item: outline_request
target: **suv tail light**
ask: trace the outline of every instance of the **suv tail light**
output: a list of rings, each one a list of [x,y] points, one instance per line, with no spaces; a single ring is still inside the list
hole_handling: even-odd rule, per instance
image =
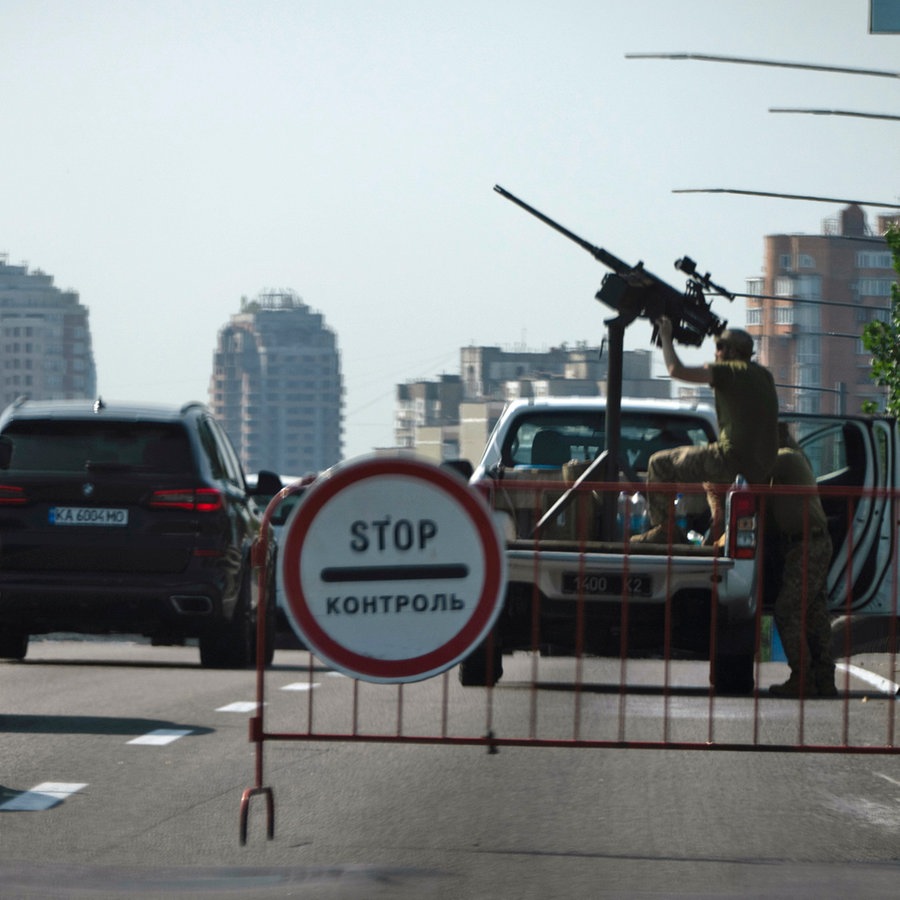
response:
[[[153,508],[179,509],[196,512],[214,512],[223,509],[222,495],[219,491],[211,488],[190,489],[167,489],[154,491],[151,497],[149,505]]]
[[[21,505],[27,503],[27,497],[22,487],[7,485],[0,485],[0,505]]]

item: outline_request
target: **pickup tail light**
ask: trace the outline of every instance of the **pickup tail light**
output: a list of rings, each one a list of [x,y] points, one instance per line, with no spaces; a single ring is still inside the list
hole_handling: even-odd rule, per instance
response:
[[[728,496],[726,507],[729,539],[729,557],[740,559],[753,559],[756,553],[757,541],[757,516],[756,501],[752,492],[745,488],[739,488],[731,491]]]
[[[223,508],[222,494],[217,490],[211,488],[166,489],[154,491],[150,499],[149,507],[159,509],[177,509],[201,513],[218,511]]]
[[[13,505],[24,505],[27,501],[27,497],[25,493],[24,488],[16,486],[6,485],[0,485],[0,506]]]

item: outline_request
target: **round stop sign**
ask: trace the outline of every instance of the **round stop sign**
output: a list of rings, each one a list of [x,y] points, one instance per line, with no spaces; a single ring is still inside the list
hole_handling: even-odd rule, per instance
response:
[[[369,457],[335,466],[309,488],[287,522],[279,553],[286,612],[299,638],[319,657],[350,676],[372,682],[409,682],[431,677],[455,665],[487,636],[502,606],[506,577],[503,544],[485,500],[456,475],[425,461],[404,457]]]

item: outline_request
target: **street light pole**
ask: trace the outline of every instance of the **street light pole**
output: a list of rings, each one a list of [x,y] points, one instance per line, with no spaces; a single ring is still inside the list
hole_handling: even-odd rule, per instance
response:
[[[826,393],[834,395],[834,415],[842,416],[846,414],[846,382],[835,382],[835,388],[814,387],[807,385],[795,385],[776,383],[776,388],[796,391],[802,394],[806,392]]]

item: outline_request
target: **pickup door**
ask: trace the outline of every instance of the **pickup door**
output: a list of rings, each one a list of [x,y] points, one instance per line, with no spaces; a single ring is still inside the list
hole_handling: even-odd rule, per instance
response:
[[[834,551],[827,584],[829,605],[832,612],[876,619],[897,616],[896,566],[894,562],[896,512],[894,495],[896,471],[895,425],[891,420],[862,416],[830,416],[796,414],[782,416],[807,455],[817,477],[822,503],[827,515]]]

